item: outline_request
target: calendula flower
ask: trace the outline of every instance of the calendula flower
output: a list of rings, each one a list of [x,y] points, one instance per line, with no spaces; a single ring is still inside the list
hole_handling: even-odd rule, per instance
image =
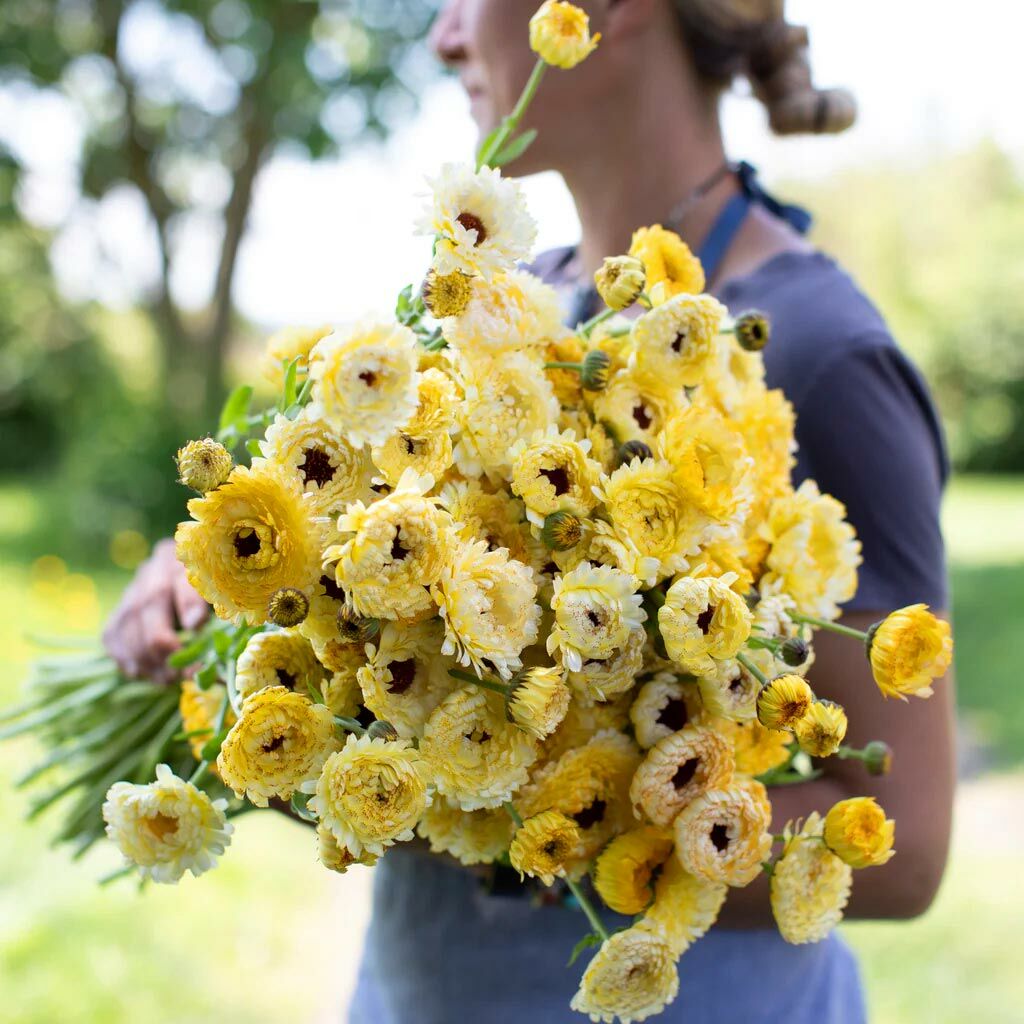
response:
[[[285,369],[294,359],[299,358],[298,368],[304,371],[308,370],[308,361],[310,352],[317,342],[331,333],[332,329],[328,324],[315,327],[291,327],[285,328],[271,336],[267,341],[262,363],[263,374],[276,388],[283,386]]]
[[[600,38],[600,32],[591,38],[589,30],[589,17],[583,10],[573,4],[559,0],[545,0],[530,20],[530,47],[545,63],[564,69],[572,69],[593,52]]]
[[[454,803],[441,797],[434,799],[417,826],[418,834],[429,842],[431,851],[436,854],[448,854],[467,866],[476,864],[493,862],[507,851],[512,837],[512,821],[503,807],[487,810],[463,811]]]
[[[630,708],[630,717],[638,745],[647,750],[660,741],[692,724],[698,724],[701,717],[701,701],[695,682],[682,679],[673,672],[661,671],[641,686]]]
[[[555,761],[570,750],[584,745],[600,731],[623,731],[628,726],[628,693],[607,701],[590,703],[579,700],[573,700],[565,717],[554,733],[543,742],[541,749],[541,761],[546,763]]]
[[[680,294],[641,316],[632,328],[633,348],[631,363],[642,374],[661,378],[674,387],[697,387],[713,369],[717,361],[718,334],[726,309],[710,295]]]
[[[845,737],[847,729],[847,717],[843,708],[833,702],[816,699],[810,706],[803,718],[794,724],[793,731],[802,750],[813,757],[825,758],[836,752]]]
[[[165,763],[156,766],[156,780],[144,786],[117,781],[108,790],[102,811],[108,837],[114,842],[128,863],[137,867],[141,876],[162,883],[176,883],[188,870],[196,877],[215,866],[216,859],[228,847],[233,827],[225,817],[226,799],[214,800],[190,783],[176,777]]]
[[[304,496],[299,481],[280,466],[258,459],[251,468],[237,466],[224,484],[200,498],[189,500],[188,509],[193,521],[179,524],[175,536],[177,556],[185,567],[190,584],[213,606],[217,617],[238,622],[243,616],[251,625],[265,622],[271,596],[284,586],[307,590],[320,575],[321,529],[314,520],[312,507]]]
[[[352,503],[338,520],[338,527],[343,535],[350,535],[343,544],[328,547],[323,554],[325,564],[334,563],[337,582],[347,596],[348,606],[361,616],[385,619],[410,618],[431,610],[433,602],[427,589],[440,578],[455,546],[450,518],[437,508],[437,499],[424,496],[434,483],[430,477],[421,478],[409,469],[390,493],[367,506],[360,502]]]
[[[462,475],[471,478],[485,474],[493,479],[510,479],[512,468],[510,452],[517,440],[546,429],[558,419],[558,405],[547,379],[537,371],[535,363],[522,353],[512,353],[499,359],[460,360],[459,366],[466,399],[458,407],[459,440],[455,450],[456,463]]]
[[[444,654],[456,656],[461,664],[472,667],[480,676],[487,662],[504,680],[522,667],[521,652],[537,640],[541,610],[536,602],[537,584],[530,567],[509,557],[507,549],[488,550],[485,541],[476,541],[460,545],[451,559],[444,567],[431,592],[445,626]]]
[[[438,792],[466,811],[499,807],[526,781],[529,769],[537,757],[537,741],[506,719],[503,700],[496,694],[469,685],[447,696],[430,715],[424,728],[419,748]]]
[[[347,847],[339,845],[332,832],[320,823],[317,827],[318,851],[318,857],[321,863],[328,869],[340,874],[346,873],[349,868],[356,865],[374,866],[378,860],[377,856],[364,850],[362,854],[357,856],[350,851]]]
[[[318,690],[323,679],[324,671],[307,639],[299,633],[288,631],[268,631],[251,636],[237,661],[236,686],[239,696],[243,699],[268,686],[282,686],[306,696]]]
[[[313,645],[318,657],[328,669],[332,669],[329,656],[325,657],[328,645],[339,646],[347,642],[339,633],[339,624],[338,615],[346,606],[346,595],[335,579],[333,572],[322,572],[309,592],[309,611],[298,629]]]
[[[429,437],[439,432],[448,432],[454,427],[456,406],[461,397],[454,381],[448,373],[433,367],[427,367],[420,372],[417,390],[418,402],[416,412],[403,431],[413,437]]]
[[[233,461],[230,453],[221,443],[211,438],[205,438],[189,442],[178,451],[176,458],[180,482],[201,494],[214,489],[227,479],[233,467]]]
[[[476,480],[450,482],[442,488],[439,495],[439,504],[452,518],[458,538],[463,542],[483,541],[489,549],[506,548],[511,559],[536,567],[539,559],[543,553],[540,545],[531,535],[529,526],[525,520],[525,505],[502,488],[488,491]]]
[[[327,758],[318,780],[304,784],[304,791],[314,793],[308,805],[339,845],[357,856],[365,852],[381,857],[388,846],[413,838],[413,829],[429,802],[425,768],[417,751],[405,740],[386,741],[368,736],[349,735],[343,748]]]
[[[612,934],[589,964],[571,1004],[572,1010],[589,1015],[591,1020],[610,1023],[617,1019],[625,1024],[641,1021],[658,1014],[675,999],[678,991],[678,975],[675,957],[667,938],[657,926],[648,924],[635,926]]]
[[[765,563],[768,571],[760,584],[763,593],[783,592],[795,600],[797,611],[803,614],[832,620],[839,616],[839,606],[855,594],[861,546],[852,527],[846,520],[846,508],[833,497],[821,494],[813,481],[805,480],[797,490],[773,502],[758,533],[770,546]]]
[[[722,722],[718,727],[723,734],[732,740],[736,774],[756,777],[786,763],[790,757],[789,743],[793,739],[788,733],[764,728],[756,718],[750,721]]]
[[[641,606],[642,600],[629,576],[620,570],[606,566],[595,566],[586,561],[575,569],[555,579],[550,606],[556,620],[547,639],[548,654],[559,652],[563,663],[572,671],[581,671],[584,660],[609,658],[625,644],[632,630],[642,625],[647,616]]]
[[[742,436],[747,451],[753,460],[754,492],[751,514],[760,523],[773,500],[789,493],[791,473],[796,461],[795,412],[781,390],[759,386],[746,389],[730,420]]]
[[[364,705],[379,719],[391,723],[402,737],[410,739],[420,734],[430,713],[457,686],[447,672],[451,662],[441,656],[443,629],[436,619],[410,625],[387,623],[382,629],[377,644],[366,644],[366,663],[358,669],[356,677],[362,692]]]
[[[685,402],[685,396],[658,379],[638,374],[634,369],[624,369],[612,374],[606,387],[593,396],[592,407],[594,417],[606,427],[620,444],[632,440],[640,440],[653,447],[657,437],[675,409]]]
[[[822,842],[823,821],[815,811],[808,817],[802,828],[795,832],[787,825],[783,855],[774,866],[770,884],[771,907],[780,933],[785,941],[795,944],[817,942],[825,938],[840,921],[849,898],[853,871]]]
[[[583,400],[579,372],[575,369],[558,366],[547,366],[547,364],[580,364],[586,352],[580,334],[563,328],[548,339],[543,350],[546,377],[552,385],[556,397],[562,408],[559,426],[563,429],[574,429],[578,437],[586,436],[586,430],[576,428],[580,415],[585,415],[585,411],[580,408]],[[568,415],[570,422],[564,422]]]
[[[432,316],[439,320],[448,317],[460,315],[466,308],[472,295],[471,277],[458,271],[447,274],[440,274],[432,268],[428,273],[422,287],[422,295],[424,303]]]
[[[416,438],[405,430],[393,435],[384,445],[372,447],[372,461],[381,472],[382,480],[392,486],[396,486],[404,472],[410,470],[420,477],[428,475],[434,479],[441,478],[453,462],[453,443],[447,431],[439,431]]]
[[[703,292],[705,287],[705,276],[700,262],[687,245],[676,233],[665,229],[659,224],[634,231],[629,254],[638,257],[644,265],[648,290],[659,285],[666,298],[679,294],[697,295]]]
[[[590,442],[586,440],[578,441],[571,431],[560,433],[555,425],[544,431],[535,432],[529,439],[521,438],[509,452],[512,465],[511,490],[524,500],[529,520],[540,528],[548,516],[557,512],[566,512],[585,517],[597,503],[594,489],[601,476],[600,466],[588,457]]]
[[[486,167],[476,170],[469,164],[445,163],[438,175],[427,180],[432,193],[431,201],[416,222],[416,233],[435,236],[433,268],[439,275],[447,275],[458,271],[471,276],[478,275],[489,280],[497,273],[511,271],[518,261],[528,261],[536,234],[536,226],[528,212],[524,196],[518,182],[503,177],[497,169]]]
[[[736,663],[728,662],[720,663],[721,671],[713,677],[702,677],[696,682],[703,707],[708,714],[732,722],[747,722],[756,718],[756,701],[760,688],[760,682]]]
[[[214,727],[219,713],[226,696],[226,689],[223,684],[215,683],[205,690],[199,688],[194,680],[188,679],[182,681],[179,699],[179,710],[182,720],[182,731],[188,734],[188,742],[194,758],[198,761],[202,760],[202,750],[206,743],[214,737]],[[224,726],[230,728],[237,718],[229,706],[226,711]]]
[[[764,786],[754,780],[736,780],[726,788],[709,790],[696,797],[679,814],[673,823],[677,856],[685,869],[707,880],[738,887],[748,885],[761,871],[761,864],[768,859],[771,848],[771,809]]]
[[[345,328],[340,328],[317,343],[310,354],[310,377],[313,382],[311,416],[324,420],[352,446],[379,445],[408,423],[417,408],[417,345],[414,331],[397,323],[371,318],[366,318]]]
[[[720,577],[679,577],[667,591],[664,604],[659,610],[659,626],[669,657],[685,671],[698,675],[714,675],[718,661],[734,657],[749,637],[752,616],[744,600],[731,589],[733,573]]]
[[[710,789],[719,789],[728,785],[732,779],[734,764],[731,746],[720,734],[708,728],[690,725],[661,739],[648,750],[631,783],[630,794],[636,816],[643,817],[661,827],[668,827],[680,812],[699,795]]]
[[[310,605],[309,600],[303,591],[292,587],[284,587],[274,593],[268,604],[268,618],[270,622],[282,628],[291,628],[299,625],[308,616]]]
[[[614,838],[602,852],[595,863],[594,886],[606,905],[615,912],[630,916],[642,913],[650,904],[654,895],[653,880],[656,872],[662,868],[672,853],[673,840],[670,832],[651,826],[641,826]]]
[[[224,783],[240,797],[244,795],[257,807],[266,807],[270,797],[288,798],[305,782],[318,774],[328,756],[337,747],[331,710],[284,686],[272,686],[259,691],[243,700],[241,716],[223,742],[217,760],[217,768]]]
[[[306,406],[294,420],[282,415],[276,416],[259,447],[266,458],[285,467],[299,478],[316,515],[326,516],[339,514],[349,502],[369,499],[374,466],[363,449],[352,445],[322,419],[316,417],[313,406]]]
[[[554,878],[565,876],[566,863],[580,841],[579,828],[573,820],[556,811],[545,811],[525,819],[522,826],[517,829],[509,850],[509,857],[512,865],[519,873],[521,878],[525,875],[538,878],[545,886],[554,884]]]
[[[806,715],[815,698],[810,686],[802,677],[792,674],[787,674],[771,680],[762,687],[757,698],[757,717],[760,723],[767,728],[775,730],[789,730],[794,728]]]
[[[537,738],[543,740],[554,731],[564,718],[570,704],[571,694],[558,668],[548,667],[533,667],[520,672],[513,678],[507,704],[508,714],[518,726]]]
[[[717,919],[728,892],[728,886],[720,882],[712,882],[686,871],[676,857],[670,857],[664,864],[654,886],[654,900],[644,917],[645,924],[659,927],[667,939],[674,954],[678,957],[709,930]]]
[[[823,830],[824,841],[828,848],[846,864],[853,868],[863,868],[884,864],[893,857],[894,821],[885,817],[885,813],[872,797],[858,797],[837,802],[825,816]]]
[[[339,653],[332,666],[332,672],[322,686],[323,701],[333,714],[345,718],[359,719],[365,711],[364,698],[358,679],[358,672],[365,666],[366,656],[361,647],[348,645],[340,649],[344,654]]]
[[[644,649],[647,639],[647,634],[643,627],[637,627],[630,632],[624,645],[607,659],[586,659],[578,671],[568,671],[567,681],[580,699],[590,702],[611,700],[631,689],[643,667]]]
[[[916,604],[891,613],[869,632],[868,652],[874,678],[883,696],[906,700],[907,694],[926,698],[932,694],[931,682],[945,674],[952,660],[952,637],[949,623],[934,616],[925,604]]]
[[[594,275],[595,286],[603,302],[611,309],[619,311],[627,308],[637,301],[645,286],[646,276],[642,261],[636,257],[628,256],[606,257],[601,268]]]

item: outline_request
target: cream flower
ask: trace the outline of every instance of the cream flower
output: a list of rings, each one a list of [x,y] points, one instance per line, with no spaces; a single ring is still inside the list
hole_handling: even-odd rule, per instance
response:
[[[654,895],[653,886],[654,878],[670,858],[673,848],[671,832],[651,826],[641,826],[614,838],[596,859],[593,877],[595,888],[605,904],[615,912],[626,915],[641,914],[650,904]]]
[[[404,430],[390,437],[382,446],[373,446],[372,453],[373,462],[381,472],[381,482],[395,487],[405,471],[410,470],[420,476],[429,476],[436,480],[442,477],[453,462],[453,443],[447,431],[440,431],[417,437]]]
[[[543,526],[546,516],[557,511],[566,511],[582,517],[587,515],[598,501],[593,491],[601,476],[600,466],[587,456],[591,446],[588,440],[577,441],[573,432],[559,433],[557,427],[553,426],[544,431],[535,432],[529,440],[521,438],[510,451],[512,466],[511,490],[524,500],[529,520],[537,526]]]
[[[511,558],[537,568],[548,560],[547,552],[539,542],[533,538],[525,518],[525,508],[522,502],[503,489],[487,490],[477,480],[461,481],[446,483],[439,493],[439,504],[452,516],[458,538],[464,542],[483,541],[489,549],[506,548]]]
[[[434,799],[420,821],[416,831],[429,842],[431,851],[436,854],[447,853],[467,866],[482,863],[491,863],[507,852],[512,836],[512,821],[503,807],[487,810],[464,811],[447,799],[442,797]]]
[[[630,709],[630,717],[638,744],[645,749],[651,748],[661,740],[693,724],[699,724],[701,716],[701,700],[695,683],[681,678],[673,672],[661,671],[640,687]]]
[[[349,868],[356,865],[374,866],[378,860],[377,856],[364,850],[358,857],[345,847],[338,844],[332,832],[320,823],[317,828],[317,839],[318,857],[321,863],[328,869],[340,874],[346,873]]]
[[[287,327],[273,334],[267,341],[262,363],[263,375],[276,387],[281,387],[284,382],[284,375],[287,365],[297,358],[301,361],[298,365],[300,369],[308,369],[308,359],[310,351],[319,340],[331,333],[332,328],[328,325],[313,327]]]
[[[324,672],[308,640],[300,634],[292,631],[268,631],[252,636],[237,661],[236,676],[236,690],[242,699],[268,686],[284,686],[303,695],[309,695],[311,686],[319,690]]]
[[[685,395],[657,379],[638,374],[635,370],[628,369],[613,373],[607,387],[595,395],[592,402],[593,414],[612,433],[620,445],[636,439],[652,446],[675,409],[686,404]]]
[[[680,294],[641,316],[632,328],[633,352],[629,363],[641,374],[661,379],[673,387],[697,387],[716,366],[718,335],[725,309],[713,296]]]
[[[631,689],[643,666],[644,649],[648,636],[642,626],[632,630],[623,646],[606,659],[586,659],[578,671],[568,671],[567,680],[580,699],[586,701],[607,701]]]
[[[145,785],[116,782],[108,790],[102,811],[108,837],[115,843],[127,862],[136,866],[143,877],[162,883],[175,883],[189,870],[196,877],[215,866],[216,859],[229,845],[233,827],[225,817],[226,799],[211,800],[207,794],[174,775],[166,763],[156,766],[156,781]]]
[[[530,46],[546,63],[564,69],[572,69],[594,51],[600,38],[600,33],[590,37],[588,16],[580,7],[562,0],[546,0],[530,19]]]
[[[555,877],[565,876],[566,862],[580,841],[579,828],[574,821],[555,811],[545,811],[526,819],[516,832],[510,846],[509,855],[512,867],[519,871],[521,879],[525,874],[537,878],[545,885],[552,886]]]
[[[406,326],[367,317],[345,328],[340,328],[316,344],[310,356],[310,377],[313,382],[311,415],[324,420],[353,447],[383,444],[391,434],[405,426],[415,413],[417,406],[417,346],[415,334]]]
[[[655,884],[653,904],[644,916],[645,924],[658,926],[667,938],[674,954],[678,957],[712,927],[717,919],[728,893],[728,886],[723,883],[709,881],[686,871],[674,855],[665,862]]]
[[[568,711],[571,695],[558,668],[537,666],[520,671],[513,679],[507,703],[507,713],[518,726],[541,740],[547,738],[559,725]]]

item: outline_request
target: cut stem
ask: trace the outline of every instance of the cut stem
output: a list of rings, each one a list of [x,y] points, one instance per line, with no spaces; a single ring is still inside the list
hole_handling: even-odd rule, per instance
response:
[[[609,941],[610,935],[599,915],[580,885],[569,878],[565,878],[564,881],[582,908],[595,932],[605,941]]]
[[[755,664],[741,651],[736,654],[737,661],[764,686],[769,682],[768,677],[761,671],[759,667]]]
[[[503,695],[507,697],[510,691],[510,687],[503,683],[490,679],[477,677],[475,674],[457,669],[450,669],[448,674],[452,677],[481,687]]]
[[[868,636],[866,632],[815,617],[793,612],[791,617],[798,622],[810,625],[815,628],[823,629],[866,642]]]
[[[499,129],[477,156],[477,171],[486,166],[491,166],[491,160],[500,152],[514,132],[533,99],[547,66],[542,59],[538,59],[524,88],[512,112],[504,118]]]
[[[334,724],[359,736],[365,735],[366,730],[357,720],[350,718],[339,716],[334,716]]]
[[[579,333],[588,338],[595,328],[615,315],[616,310],[608,308],[581,324],[577,329]]]

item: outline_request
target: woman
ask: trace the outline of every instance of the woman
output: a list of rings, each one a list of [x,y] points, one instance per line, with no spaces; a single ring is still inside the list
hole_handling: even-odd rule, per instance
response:
[[[807,217],[762,195],[748,167],[727,167],[717,111],[720,94],[738,73],[747,75],[778,133],[839,130],[852,122],[853,103],[845,93],[815,91],[811,85],[804,32],[783,22],[780,0],[596,0],[586,6],[601,40],[597,52],[571,73],[548,72],[528,118],[539,137],[512,172],[560,171],[570,187],[583,228],[579,246],[543,255],[534,268],[565,291],[572,323],[590,316],[595,297],[587,285],[604,256],[625,252],[635,227],[659,222],[679,232],[703,258],[710,287],[731,309],[763,308],[771,317],[774,335],[765,354],[769,386],[782,387],[797,410],[798,478],[810,477],[845,503],[864,544],[860,590],[842,620],[863,629],[894,607],[922,601],[941,611],[947,596],[937,511],[946,470],[941,436],[926,390],[889,335],[879,315],[837,266],[803,240]],[[375,912],[350,1021],[354,1024],[449,1024],[461,1020],[547,1024],[579,1019],[567,1008],[586,958],[566,970],[568,955],[585,927],[578,909],[536,905],[498,872],[485,881],[454,864],[424,855],[409,845],[390,852],[375,871]],[[773,792],[777,831],[789,819],[870,789],[898,824],[897,858],[857,877],[848,917],[904,918],[923,913],[935,894],[946,860],[953,781],[952,684],[939,685],[934,699],[895,707],[880,698],[862,653],[850,641],[821,633],[812,678],[817,692],[847,707],[855,746],[879,737],[906,754],[889,777],[869,781],[860,764],[830,759],[820,780]],[[855,1022],[865,1018],[856,965],[839,938],[800,948],[785,944],[772,926],[765,883],[732,892],[718,927],[681,958],[679,998],[660,1018],[668,1022]],[[448,0],[432,31],[433,48],[460,76],[482,135],[511,109],[533,65],[525,28],[538,0]],[[109,644],[129,671],[153,671],[174,644],[173,615],[188,625],[204,613],[165,545],[142,571],[107,632]]]

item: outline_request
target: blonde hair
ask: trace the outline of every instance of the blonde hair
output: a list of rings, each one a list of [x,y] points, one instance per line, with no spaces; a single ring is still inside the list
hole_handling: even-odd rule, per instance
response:
[[[726,88],[738,75],[748,79],[755,94],[768,111],[770,128],[777,134],[834,133],[850,128],[856,117],[856,102],[846,89],[817,89],[812,79],[807,28],[786,23],[783,0],[673,0],[684,38],[700,75],[716,88]]]

